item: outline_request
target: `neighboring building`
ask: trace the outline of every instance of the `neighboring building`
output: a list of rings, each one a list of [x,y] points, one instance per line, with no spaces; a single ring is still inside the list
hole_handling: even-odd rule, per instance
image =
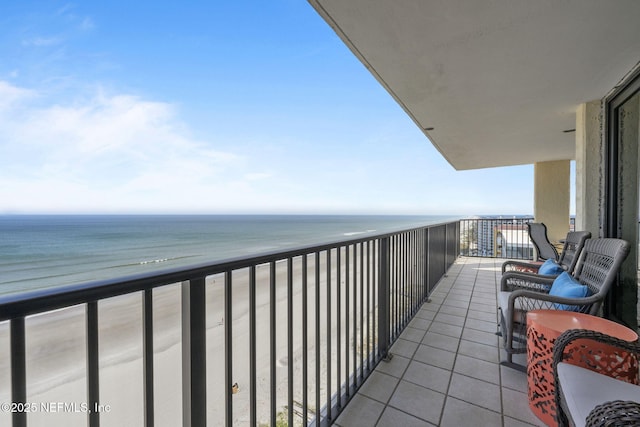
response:
[[[494,235],[495,249],[493,255],[498,257],[509,258],[523,259],[533,258],[533,246],[529,238],[528,230],[525,224],[509,224],[494,227]]]
[[[533,246],[529,238],[528,231],[526,224],[531,218],[523,218],[503,219],[475,217],[475,218],[461,221],[461,250],[464,255],[479,256],[492,256],[505,258],[528,259],[533,258]]]

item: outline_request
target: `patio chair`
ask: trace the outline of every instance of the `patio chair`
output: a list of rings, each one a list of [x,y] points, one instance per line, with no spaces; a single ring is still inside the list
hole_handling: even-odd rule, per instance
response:
[[[558,260],[558,253],[554,245],[549,240],[547,236],[547,229],[545,223],[527,223],[530,238],[536,250],[537,258],[542,260],[551,259]]]
[[[574,231],[567,234],[564,243],[563,248],[557,260],[558,265],[564,270],[572,273],[576,265],[584,245],[585,241],[591,237],[591,233],[587,231]],[[538,274],[538,270],[542,264],[539,262],[528,262],[511,260],[503,263],[502,268],[502,273],[509,271],[514,271]]]
[[[553,359],[553,371],[555,387],[555,400],[558,426],[636,426],[640,425],[640,386],[606,375],[612,368],[605,364],[601,364],[597,367],[601,373],[564,362],[566,347],[579,339],[581,346],[588,346],[595,341],[599,345],[604,344],[614,347],[617,355],[632,355],[636,366],[626,366],[626,368],[634,368],[636,373],[635,378],[628,379],[637,383],[637,362],[640,355],[640,341],[629,342],[598,332],[582,329],[573,329],[565,332],[554,342]]]
[[[504,348],[507,354],[507,360],[504,365],[519,368],[512,361],[513,354],[526,353],[526,313],[531,310],[544,309],[565,309],[597,315],[604,299],[614,281],[620,266],[629,253],[629,243],[621,239],[602,238],[598,239],[588,239],[585,243],[577,264],[572,274],[564,272],[558,277],[510,272],[505,273],[501,279],[501,290],[498,295],[499,315],[499,334],[504,338]],[[578,282],[564,289],[574,289],[578,285],[586,285],[590,295],[582,297],[569,296],[559,289],[567,280]]]

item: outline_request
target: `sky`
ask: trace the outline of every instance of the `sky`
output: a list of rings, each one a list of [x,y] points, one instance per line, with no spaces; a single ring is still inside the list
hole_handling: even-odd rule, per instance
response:
[[[404,214],[468,215],[485,214],[531,214],[533,210],[533,165],[456,172],[307,2],[299,0],[211,2],[89,1],[81,2],[20,0],[0,3],[0,214],[27,213],[157,213],[212,214],[221,213]]]

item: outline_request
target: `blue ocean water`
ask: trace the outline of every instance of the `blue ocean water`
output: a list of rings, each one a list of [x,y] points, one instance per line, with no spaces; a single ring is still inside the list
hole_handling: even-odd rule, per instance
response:
[[[264,215],[15,215],[0,216],[0,294],[66,285],[218,260],[293,247],[340,240],[366,233],[380,233],[442,222],[454,218],[441,216]]]

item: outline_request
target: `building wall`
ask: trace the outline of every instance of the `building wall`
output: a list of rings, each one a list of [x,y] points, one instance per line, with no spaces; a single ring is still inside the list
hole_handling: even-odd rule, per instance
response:
[[[546,226],[549,240],[554,244],[565,238],[569,230],[570,180],[570,160],[561,160],[557,161],[539,162],[534,165],[534,216],[536,222],[543,222]]]
[[[593,237],[599,237],[603,235],[603,215],[604,187],[603,164],[604,158],[602,128],[602,104],[599,99],[591,102],[579,105],[576,115],[576,174],[575,178],[576,198],[576,217],[575,230],[580,231],[590,231]]]

